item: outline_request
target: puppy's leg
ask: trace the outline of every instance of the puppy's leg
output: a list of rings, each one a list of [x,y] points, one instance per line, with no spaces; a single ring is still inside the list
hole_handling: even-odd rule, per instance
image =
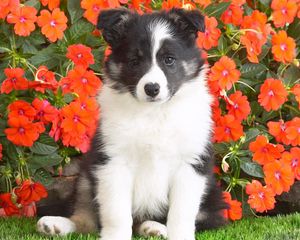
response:
[[[164,225],[158,222],[154,221],[146,221],[134,227],[134,230],[136,234],[146,237],[156,236],[160,236],[166,238],[167,238],[167,227]]]
[[[168,235],[169,240],[195,240],[195,225],[196,217],[199,211],[200,202],[205,190],[206,186],[206,178],[200,175],[193,169],[192,165],[186,164],[179,169],[171,183],[169,204],[169,210],[167,223]]]
[[[131,213],[132,201],[132,177],[128,167],[124,164],[115,164],[111,162],[103,166],[99,167],[95,175],[98,183],[96,197],[98,203],[100,207],[100,220],[102,229],[101,230],[101,240],[130,240],[132,233],[132,217]]]
[[[91,184],[87,177],[83,175],[81,175],[78,180],[76,187],[77,188],[77,192],[75,200],[74,211],[73,215],[69,218],[62,217],[56,216],[47,216],[43,217],[38,221],[37,226],[37,230],[42,233],[49,235],[60,235],[62,236],[74,232],[80,232],[84,233],[96,231],[96,216],[93,205],[92,203],[93,199],[91,191]]]

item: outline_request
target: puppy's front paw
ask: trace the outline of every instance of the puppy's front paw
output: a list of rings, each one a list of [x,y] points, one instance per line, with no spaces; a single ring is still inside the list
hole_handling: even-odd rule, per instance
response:
[[[75,231],[76,230],[76,226],[75,225],[72,221],[67,218],[62,217],[50,216],[45,216],[40,219],[37,224],[37,229],[38,231],[47,235],[58,235],[62,236]]]
[[[138,228],[137,233],[142,236],[146,237],[153,236],[160,236],[166,238],[167,238],[167,227],[164,225],[158,222],[152,221],[145,221],[145,222],[141,224]]]
[[[131,240],[132,230],[131,232],[131,227],[122,229],[120,228],[111,227],[113,228],[107,228],[103,227],[101,232],[100,235],[101,236],[100,239],[103,240]]]

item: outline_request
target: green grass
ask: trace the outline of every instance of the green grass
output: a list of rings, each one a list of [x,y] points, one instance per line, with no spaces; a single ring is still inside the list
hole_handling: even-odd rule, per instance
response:
[[[300,240],[300,214],[294,214],[292,215],[275,217],[247,218],[229,225],[219,230],[213,231],[209,231],[197,234],[197,240]],[[59,240],[57,239],[66,240],[97,240],[97,234],[84,235],[76,234],[69,235],[65,237],[48,237],[40,235],[35,229],[36,219],[12,218],[0,219],[0,240],[39,240],[44,239]],[[134,240],[143,240],[144,238],[135,237]],[[147,238],[150,240],[157,240],[160,238]]]

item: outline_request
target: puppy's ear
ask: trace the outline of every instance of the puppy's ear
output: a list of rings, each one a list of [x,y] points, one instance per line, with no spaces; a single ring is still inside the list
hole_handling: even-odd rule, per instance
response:
[[[102,11],[98,17],[97,28],[101,31],[104,38],[107,43],[113,48],[117,46],[122,38],[124,37],[129,22],[133,17],[135,15],[128,10],[124,8],[119,8],[121,9],[114,9]]]
[[[199,31],[204,32],[205,30],[204,16],[197,10],[190,10],[192,11],[175,8],[174,8],[170,10],[169,15],[170,19],[174,22],[178,29],[182,32],[184,32],[190,36],[197,37],[197,32]]]

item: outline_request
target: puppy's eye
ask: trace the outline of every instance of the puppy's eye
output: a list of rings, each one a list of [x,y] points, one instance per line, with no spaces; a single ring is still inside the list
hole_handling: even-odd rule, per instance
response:
[[[135,66],[139,65],[139,60],[135,58],[134,59],[130,59],[128,63],[130,66]]]
[[[172,56],[168,56],[164,58],[164,63],[168,66],[172,66],[175,62],[175,58],[171,57]]]

